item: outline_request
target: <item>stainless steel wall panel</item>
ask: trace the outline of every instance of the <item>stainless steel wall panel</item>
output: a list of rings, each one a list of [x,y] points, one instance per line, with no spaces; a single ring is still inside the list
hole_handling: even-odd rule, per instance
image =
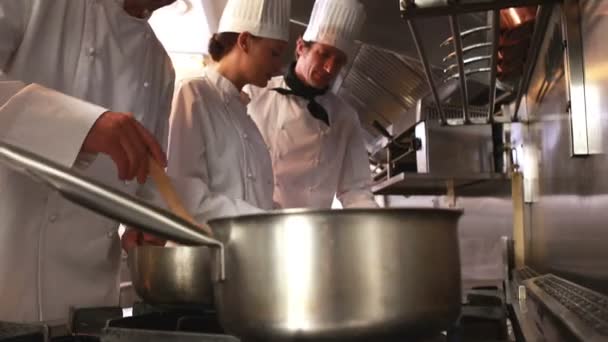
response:
[[[511,135],[515,146],[525,145],[538,150],[538,199],[526,207],[527,263],[540,272],[551,272],[608,295],[608,182],[608,158],[602,154],[583,157],[571,157],[572,141],[570,119],[567,107],[567,84],[564,75],[565,64],[562,51],[554,46],[559,43],[560,15],[557,11],[549,25],[526,99],[530,123],[518,134]],[[608,30],[608,1],[584,1],[581,8],[585,76],[585,94],[593,94],[586,99],[586,108],[597,117],[592,129],[601,131],[600,136],[608,134],[608,98],[600,95],[608,93],[608,47],[605,43]],[[598,140],[603,150],[608,147],[606,139]]]

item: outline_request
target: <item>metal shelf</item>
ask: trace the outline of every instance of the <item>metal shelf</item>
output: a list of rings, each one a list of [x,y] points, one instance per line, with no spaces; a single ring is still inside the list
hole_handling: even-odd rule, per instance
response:
[[[453,182],[454,191],[456,196],[482,196],[506,194],[510,194],[511,188],[511,183],[508,175],[499,173],[481,173],[455,176],[451,175],[439,175],[415,173],[400,173],[386,180],[377,183],[372,187],[372,191],[377,195],[447,195],[449,184]]]
[[[531,39],[531,44],[523,68],[523,73],[518,82],[516,93],[516,107],[514,112],[507,122],[517,122],[519,107],[529,83],[550,13],[553,5],[560,1],[554,0],[512,0],[496,1],[464,0],[401,0],[400,5],[402,18],[407,21],[421,62],[426,79],[442,123],[449,126],[492,123],[495,119],[495,105],[497,101],[497,69],[500,34],[500,9],[524,6],[539,6],[536,21]],[[416,19],[430,16],[447,16],[451,26],[452,36],[440,45],[445,46],[453,45],[453,50],[448,56],[457,60],[444,71],[458,70],[448,79],[458,79],[460,86],[460,92],[462,99],[461,120],[449,122],[446,116],[435,79],[432,72],[432,67],[422,42],[423,40],[416,24]],[[475,73],[488,73],[489,77],[488,87],[489,93],[487,112],[484,120],[471,120],[470,114],[467,77]],[[484,11],[491,12],[491,25],[480,27],[465,31],[461,30],[458,20],[458,14]],[[464,52],[480,45],[490,47],[491,54],[480,57],[476,60],[489,60],[489,67],[477,68],[466,68],[467,63],[472,61],[464,59]],[[486,31],[490,32],[491,41],[467,46],[463,44],[464,38],[473,32]]]
[[[499,10],[505,8],[540,5],[559,2],[556,0],[496,0],[491,1],[485,0],[460,0],[456,1],[450,0],[401,0],[400,5],[402,17],[406,19],[443,16],[475,12]]]

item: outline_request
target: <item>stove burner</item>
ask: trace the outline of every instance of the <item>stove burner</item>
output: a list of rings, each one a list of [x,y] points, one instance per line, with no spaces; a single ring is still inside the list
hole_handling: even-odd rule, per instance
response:
[[[44,327],[38,325],[26,324],[10,323],[0,322],[0,341],[22,342],[44,342],[45,337],[44,332]]]
[[[113,320],[109,321],[107,327],[110,328],[135,329],[155,331],[173,331],[194,332],[214,334],[225,334],[217,319],[217,314],[209,312],[193,314],[195,313],[160,312],[156,312],[125,318]]]
[[[218,320],[216,312],[208,308],[195,308],[176,310],[176,308],[160,308],[139,303],[132,308],[133,316],[122,318],[122,308],[89,308],[76,310],[72,313],[71,324],[72,336],[49,334],[49,328],[42,324],[38,325],[0,324],[0,342],[19,342],[23,341],[32,342],[155,342],[247,342],[225,333]],[[454,328],[445,334],[433,337],[417,338],[407,337],[391,338],[390,341],[403,342],[443,342],[508,341],[506,330],[506,313],[504,301],[498,289],[477,289],[468,293],[467,302],[462,308],[462,315]],[[45,339],[45,335],[58,336],[50,339]],[[389,340],[380,339],[384,342]]]
[[[237,338],[225,334],[218,321],[216,313],[210,312],[185,313],[171,312],[152,312],[126,318],[113,320],[109,321],[107,327],[104,329],[101,340],[103,342],[154,342],[159,341],[192,342],[240,342]]]
[[[173,312],[152,312],[132,317],[114,320],[110,321],[101,338],[101,342],[155,342],[160,341],[193,342],[253,342],[243,340],[225,333],[220,325],[214,312],[185,313]],[[393,338],[389,340],[382,338],[382,342],[449,342],[445,335],[421,338]],[[336,340],[333,342],[345,342]]]

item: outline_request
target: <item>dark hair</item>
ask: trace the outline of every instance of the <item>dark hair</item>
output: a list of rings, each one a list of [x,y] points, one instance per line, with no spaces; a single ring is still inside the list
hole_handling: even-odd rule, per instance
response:
[[[309,49],[313,46],[314,42],[310,41],[302,40],[305,48]],[[295,60],[298,60],[300,56],[299,55],[297,51],[297,49],[294,53]]]
[[[216,33],[210,38],[208,46],[208,51],[214,61],[218,62],[219,61],[232,50],[235,45],[236,45],[239,34],[234,32],[223,32],[221,33]]]

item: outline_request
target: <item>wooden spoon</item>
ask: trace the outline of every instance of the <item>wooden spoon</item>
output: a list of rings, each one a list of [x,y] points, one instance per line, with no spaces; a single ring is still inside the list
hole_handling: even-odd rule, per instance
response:
[[[170,179],[162,167],[151,157],[149,159],[149,172],[163,199],[171,211],[176,215],[201,229],[206,236],[213,236],[211,228],[207,225],[203,223],[198,223],[188,212],[185,208],[173,185],[172,184]]]

